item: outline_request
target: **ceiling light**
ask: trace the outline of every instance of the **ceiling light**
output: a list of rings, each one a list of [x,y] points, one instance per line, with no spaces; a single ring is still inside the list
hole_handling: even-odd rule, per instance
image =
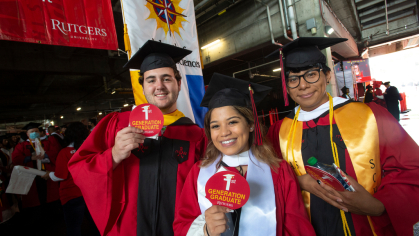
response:
[[[126,107],[130,104],[125,104],[122,106]]]
[[[277,68],[272,71],[275,72],[281,71],[281,68]]]
[[[50,122],[52,126],[54,125],[54,121],[52,121]]]
[[[328,35],[331,35],[334,31],[334,29],[330,26],[325,26],[325,30]]]
[[[81,109],[81,107],[79,107],[78,106],[77,111],[80,111]]]
[[[206,45],[200,48],[203,50],[216,44],[220,42],[222,40],[218,39],[216,41],[212,42],[211,43]]]
[[[62,119],[65,117],[63,116],[59,117]]]
[[[111,94],[115,94],[116,92],[114,89],[111,93]]]
[[[100,115],[102,115],[102,112],[97,113]]]

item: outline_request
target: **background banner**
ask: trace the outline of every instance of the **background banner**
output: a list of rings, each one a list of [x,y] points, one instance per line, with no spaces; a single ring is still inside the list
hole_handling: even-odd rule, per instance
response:
[[[6,40],[66,46],[90,48],[114,50],[118,49],[117,39],[112,10],[111,1],[107,0],[4,0],[0,0],[0,40]]]
[[[178,109],[200,126],[203,127],[203,119],[207,109],[199,107],[205,91],[203,79],[197,34],[193,0],[121,0],[125,25],[125,30],[129,37],[130,48],[126,48],[129,56],[134,55],[143,45],[148,40],[153,40],[187,49],[192,51],[192,53],[179,62],[177,67],[182,76],[181,91],[178,98],[177,105]],[[136,105],[146,102],[142,90],[141,86],[138,81],[139,72],[131,70],[131,77]]]

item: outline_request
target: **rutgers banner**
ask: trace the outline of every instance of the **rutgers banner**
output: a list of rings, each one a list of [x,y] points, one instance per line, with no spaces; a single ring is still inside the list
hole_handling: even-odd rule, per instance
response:
[[[148,40],[154,40],[191,50],[192,53],[179,62],[177,66],[182,76],[181,91],[178,98],[177,105],[178,109],[197,124],[203,127],[203,117],[208,109],[199,107],[205,91],[204,87],[196,26],[193,0],[121,0],[123,10],[124,20],[127,27],[130,45],[131,55],[134,55],[143,45]],[[136,105],[146,102],[142,92],[142,89],[138,82],[138,71],[131,71],[131,76]],[[125,44],[127,45],[127,39]]]
[[[25,42],[57,45],[100,49],[117,50],[118,46],[112,11],[111,0],[0,0],[0,39]]]

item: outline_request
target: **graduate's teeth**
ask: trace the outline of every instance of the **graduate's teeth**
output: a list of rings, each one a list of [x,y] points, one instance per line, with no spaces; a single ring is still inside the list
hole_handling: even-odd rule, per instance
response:
[[[224,141],[223,140],[222,144],[228,144],[235,141],[235,139],[230,139],[232,140]]]

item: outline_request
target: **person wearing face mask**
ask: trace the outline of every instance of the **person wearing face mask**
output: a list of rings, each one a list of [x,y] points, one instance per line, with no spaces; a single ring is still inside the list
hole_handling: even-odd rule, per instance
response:
[[[273,148],[262,135],[254,104],[262,101],[272,88],[261,85],[250,83],[254,99],[249,96],[249,82],[216,73],[211,79],[201,105],[209,109],[204,121],[206,135],[209,141],[205,156],[202,160],[194,165],[187,178],[179,202],[176,206],[176,213],[174,228],[176,236],[228,236],[283,235],[315,235],[305,210],[297,179],[288,163],[277,158]],[[241,208],[231,213],[227,207],[212,204],[202,193],[209,178],[223,168],[238,173],[245,177],[250,186],[250,196],[248,202]]]
[[[347,40],[339,38],[306,38],[300,37],[281,48],[285,59],[285,72],[286,91],[298,105],[287,117],[271,125],[268,135],[280,157],[292,165],[299,181],[316,235],[352,236],[412,235],[413,225],[419,221],[419,157],[418,159],[419,147],[385,108],[370,102],[366,104],[338,97],[333,97],[325,90],[331,79],[331,72],[326,63],[326,57],[319,51]],[[306,173],[304,166],[308,164],[308,159],[314,156],[320,162],[330,165],[335,164],[345,172],[355,192],[334,190],[320,180],[316,180]],[[282,56],[277,50],[272,57]]]
[[[12,159],[13,165],[25,166],[37,169],[37,160],[41,160],[41,168],[45,171],[54,171],[56,159],[61,147],[57,142],[48,140],[44,137],[40,137],[40,133],[38,127],[42,124],[31,122],[21,129],[26,130],[26,134],[29,138],[23,142],[19,143],[12,154]],[[59,199],[59,184],[50,180],[48,175],[42,176],[44,177],[37,176],[34,181],[27,195],[22,195],[22,215],[28,218],[29,223],[36,225],[35,228],[42,230],[44,227],[38,227],[44,223],[41,220],[50,219],[52,215],[50,209],[53,209],[56,205],[60,206]],[[36,138],[40,140],[45,153],[44,155],[37,155],[35,149],[35,142]]]

